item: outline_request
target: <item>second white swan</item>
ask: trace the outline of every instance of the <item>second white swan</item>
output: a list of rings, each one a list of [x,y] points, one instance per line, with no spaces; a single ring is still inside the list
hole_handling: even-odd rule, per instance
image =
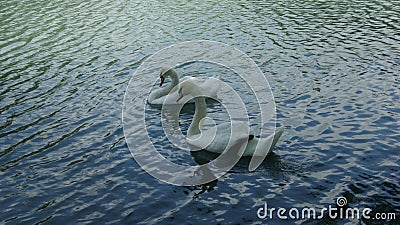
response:
[[[232,123],[232,128],[230,121],[216,126],[215,129],[209,129],[205,130],[201,129],[201,122],[206,116],[206,107],[205,98],[201,96],[201,88],[195,83],[193,79],[189,79],[183,82],[182,82],[178,91],[178,95],[177,102],[186,95],[191,95],[194,97],[195,107],[195,114],[187,132],[187,143],[199,149],[203,149],[207,151],[222,154],[226,149],[243,147],[243,144],[247,143],[244,152],[242,156],[265,156],[270,153],[278,140],[284,131],[283,127],[276,130],[275,133],[265,138],[258,138],[254,137],[254,132],[250,129],[248,124],[242,122],[234,121]],[[257,148],[258,145],[262,146]]]

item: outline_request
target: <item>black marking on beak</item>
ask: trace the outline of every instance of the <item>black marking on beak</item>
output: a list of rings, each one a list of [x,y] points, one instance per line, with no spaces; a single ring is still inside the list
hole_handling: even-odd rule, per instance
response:
[[[182,89],[182,87],[181,87],[178,92],[178,97],[176,101],[177,102],[181,99],[183,98]]]
[[[165,77],[164,76],[160,76],[161,81],[160,82],[160,88],[162,86],[165,80]]]

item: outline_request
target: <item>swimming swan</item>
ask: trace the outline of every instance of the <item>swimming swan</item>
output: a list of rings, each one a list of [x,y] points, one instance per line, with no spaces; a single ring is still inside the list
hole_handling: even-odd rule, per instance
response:
[[[178,88],[173,88],[179,84],[179,77],[176,71],[172,68],[162,67],[160,74],[160,87],[162,86],[166,78],[171,77],[172,81],[168,86],[154,90],[150,93],[147,100],[149,104],[154,105],[173,104],[177,104],[175,100],[177,99],[178,95]],[[218,85],[210,79],[206,79],[203,83],[202,79],[194,78],[197,83],[201,83],[200,87],[203,89],[203,93],[207,96],[209,96],[216,99],[217,97]],[[168,98],[166,102],[164,102],[168,94],[173,95]],[[183,80],[189,79],[188,77],[184,77]],[[194,101],[190,101],[187,103],[194,103]]]
[[[235,121],[232,122],[232,135],[231,132],[231,123],[227,122],[210,129],[201,131],[200,127],[202,121],[206,116],[206,107],[205,98],[201,96],[201,90],[198,85],[195,84],[191,78],[181,83],[180,88],[178,91],[178,95],[177,102],[186,95],[190,95],[194,96],[195,108],[194,116],[192,122],[189,127],[186,140],[188,144],[199,149],[203,149],[207,151],[222,154],[225,149],[238,148],[243,147],[243,144],[247,143],[244,152],[242,156],[265,156],[270,153],[278,140],[284,131],[283,127],[276,130],[275,133],[265,138],[258,138],[254,137],[254,132],[249,127],[249,125],[243,122]],[[231,144],[229,141],[230,135],[232,139]],[[257,144],[261,145],[256,149]]]

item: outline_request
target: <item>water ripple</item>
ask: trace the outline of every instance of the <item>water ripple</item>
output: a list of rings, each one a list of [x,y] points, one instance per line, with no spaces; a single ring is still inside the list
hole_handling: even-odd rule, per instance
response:
[[[266,202],[272,207],[297,207],[314,206],[318,208],[334,204],[337,197],[345,196],[350,207],[370,207],[375,212],[400,212],[399,157],[397,147],[399,140],[399,79],[400,53],[399,16],[400,5],[394,1],[271,1],[205,2],[195,1],[190,3],[145,1],[57,1],[0,1],[0,8],[0,104],[0,174],[1,222],[13,224],[28,223],[128,223],[152,224],[157,223],[249,223],[258,224],[264,222],[257,217],[256,210]],[[177,187],[160,183],[142,170],[132,158],[124,140],[121,118],[121,106],[124,92],[132,71],[154,52],[171,44],[194,39],[203,39],[221,41],[243,50],[252,57],[266,75],[274,92],[280,123],[285,125],[286,131],[277,147],[257,171],[249,174],[246,170],[247,159],[243,159],[230,173],[218,180],[198,187]],[[159,151],[173,161],[189,164],[195,163],[196,158],[188,153],[179,152],[163,139],[157,122],[158,111],[149,112],[149,130],[153,130],[152,137],[160,147]],[[222,107],[216,104],[210,113],[222,122],[226,116]],[[210,72],[208,67],[199,66],[195,71],[180,67],[185,72],[202,75]],[[187,127],[190,115],[184,114],[181,119],[183,128]],[[336,223],[325,216],[320,222]],[[267,223],[278,224],[283,221],[274,219]],[[257,119],[257,112],[253,112],[252,118]],[[240,81],[234,82],[241,90]],[[253,96],[244,96],[251,101]],[[308,223],[316,221],[298,221]]]

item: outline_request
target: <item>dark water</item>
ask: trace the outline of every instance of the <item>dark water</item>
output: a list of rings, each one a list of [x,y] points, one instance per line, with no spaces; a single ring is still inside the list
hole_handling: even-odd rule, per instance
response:
[[[67,223],[126,224],[144,223],[183,224],[239,224],[282,223],[280,219],[262,220],[257,217],[257,209],[267,202],[269,207],[314,207],[318,209],[336,204],[337,197],[346,197],[349,207],[371,208],[373,212],[396,212],[397,220],[362,220],[366,224],[398,223],[400,215],[399,149],[400,81],[400,3],[396,1],[269,1],[260,2],[236,1],[209,2],[193,1],[188,3],[177,1],[158,2],[154,1],[12,1],[0,1],[0,147],[0,223],[21,224],[63,224]],[[144,59],[160,49],[179,42],[198,39],[220,41],[246,52],[257,64],[266,75],[274,92],[280,123],[285,124],[286,130],[273,154],[254,172],[250,173],[240,166],[217,181],[203,187],[179,187],[161,183],[142,170],[131,156],[124,139],[121,118],[123,95],[132,73]],[[320,220],[290,220],[285,222],[333,224],[357,223],[361,220],[333,220],[325,216]],[[166,146],[165,151],[174,157],[173,151]]]

